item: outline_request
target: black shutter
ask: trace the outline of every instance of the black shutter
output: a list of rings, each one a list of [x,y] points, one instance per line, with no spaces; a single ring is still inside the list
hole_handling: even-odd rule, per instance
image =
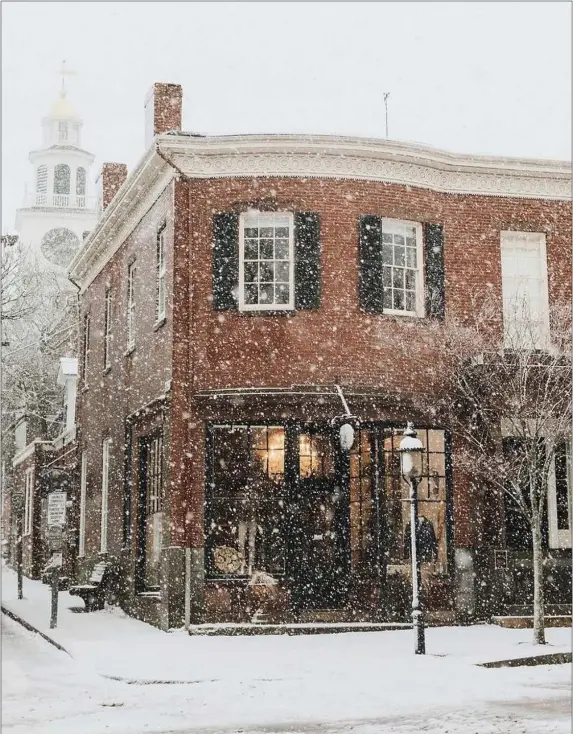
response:
[[[424,228],[424,240],[426,256],[426,316],[443,321],[445,314],[445,281],[444,258],[444,243],[443,226],[439,224],[426,224]]]
[[[237,308],[238,302],[239,268],[239,234],[238,229],[239,215],[235,213],[220,213],[213,216],[213,242],[212,265],[213,307],[216,310],[227,310]]]
[[[371,215],[360,216],[359,253],[359,296],[360,306],[363,311],[370,313],[383,313],[383,282],[382,249],[381,240],[382,222],[380,217]]]
[[[294,270],[295,286],[295,309],[300,310],[312,310],[320,308],[321,284],[320,241],[320,224],[319,215],[315,213],[306,213],[296,212],[295,217],[295,230],[294,234],[295,246],[295,266]]]

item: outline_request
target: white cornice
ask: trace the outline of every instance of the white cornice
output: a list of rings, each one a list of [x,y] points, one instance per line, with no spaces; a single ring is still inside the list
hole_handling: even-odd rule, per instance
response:
[[[73,259],[68,268],[69,277],[78,284],[82,293],[103,268],[109,259],[113,256],[173,178],[176,171],[158,155],[153,145],[120,188],[91,233],[84,242],[82,247]]]
[[[567,201],[571,199],[571,163],[559,161],[461,155],[418,145],[384,140],[329,136],[259,135],[204,137],[181,134],[166,134],[158,137],[135,169],[128,177],[70,265],[69,275],[84,291],[133,230],[177,172],[163,156],[190,178],[282,177],[352,179],[391,183],[423,188],[443,193]]]
[[[444,193],[566,200],[571,200],[571,168],[569,162],[461,155],[417,145],[384,140],[318,136],[243,136],[200,138],[181,135],[163,135],[158,140],[160,148],[187,176],[199,178],[242,177],[314,177],[369,180],[421,187]]]

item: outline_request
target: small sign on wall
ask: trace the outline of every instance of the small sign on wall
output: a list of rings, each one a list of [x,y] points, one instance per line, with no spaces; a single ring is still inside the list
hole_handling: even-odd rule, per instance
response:
[[[52,526],[61,526],[59,527],[65,526],[67,493],[58,491],[48,495],[47,523],[49,527]]]

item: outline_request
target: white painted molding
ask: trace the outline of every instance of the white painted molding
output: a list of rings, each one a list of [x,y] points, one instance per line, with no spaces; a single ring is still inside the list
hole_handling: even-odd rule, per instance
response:
[[[377,181],[425,188],[444,193],[571,200],[571,167],[569,162],[461,155],[416,145],[383,140],[333,137],[329,136],[241,136],[210,138],[165,135],[158,138],[159,147],[187,176],[199,178],[244,177],[317,177]]]
[[[70,265],[68,272],[84,291],[119,248],[164,189],[178,173],[165,159],[169,160],[189,178],[221,178],[280,177],[350,179],[390,183],[427,189],[443,193],[566,201],[571,200],[571,167],[570,162],[461,155],[414,144],[383,140],[328,136],[258,135],[204,137],[181,134],[166,134],[157,137],[136,168],[128,177]]]
[[[28,458],[34,454],[36,447],[43,450],[49,450],[53,448],[53,442],[44,440],[36,439],[15,455],[12,461],[12,466],[16,467]]]

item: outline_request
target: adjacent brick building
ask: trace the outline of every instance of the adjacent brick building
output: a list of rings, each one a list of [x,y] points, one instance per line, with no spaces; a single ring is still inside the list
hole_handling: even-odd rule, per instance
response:
[[[501,233],[528,233],[546,248],[548,302],[571,299],[571,195],[568,163],[463,156],[398,142],[323,136],[202,136],[181,132],[181,87],[156,84],[147,103],[149,149],[128,177],[119,165],[104,167],[101,181],[103,214],[69,269],[79,287],[82,330],[77,416],[80,525],[78,568],[86,575],[100,553],[117,561],[122,581],[119,600],[127,611],[165,628],[181,624],[187,578],[193,621],[244,620],[255,613],[248,582],[261,570],[277,581],[271,615],[279,619],[396,619],[406,615],[409,577],[407,508],[396,449],[407,419],[415,422],[427,452],[420,507],[427,528],[424,569],[428,606],[435,613],[455,615],[463,586],[472,613],[480,606],[480,578],[493,576],[493,550],[501,541],[488,538],[484,509],[468,478],[452,474],[452,442],[446,426],[435,425],[427,408],[435,388],[434,358],[423,333],[430,321],[470,310],[470,293],[487,287],[501,296]],[[332,420],[345,412],[336,385],[361,423],[351,453],[341,451]]]

